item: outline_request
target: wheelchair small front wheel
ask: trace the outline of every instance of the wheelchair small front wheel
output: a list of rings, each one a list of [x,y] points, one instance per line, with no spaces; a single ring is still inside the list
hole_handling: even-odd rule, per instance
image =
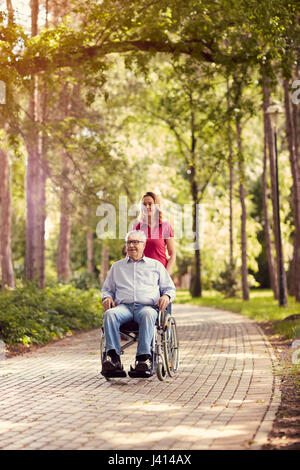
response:
[[[164,380],[166,376],[166,370],[161,357],[159,357],[157,361],[157,365],[156,372],[157,376],[160,381],[164,381]]]

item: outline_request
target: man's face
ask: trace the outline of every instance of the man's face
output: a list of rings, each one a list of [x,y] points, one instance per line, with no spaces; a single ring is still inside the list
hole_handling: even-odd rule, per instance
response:
[[[142,258],[144,249],[145,247],[145,242],[140,238],[139,234],[133,234],[129,236],[126,242],[126,244],[127,252],[128,256],[134,260],[138,260],[138,259]]]

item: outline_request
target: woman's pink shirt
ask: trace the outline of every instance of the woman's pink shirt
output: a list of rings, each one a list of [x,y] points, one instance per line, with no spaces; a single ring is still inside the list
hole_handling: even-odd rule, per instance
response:
[[[145,223],[138,222],[133,225],[132,230],[141,230],[146,234],[147,240],[144,252],[144,256],[160,261],[165,267],[167,266],[166,247],[166,240],[169,238],[174,237],[174,235],[172,227],[168,221],[164,221],[157,225],[151,228]]]

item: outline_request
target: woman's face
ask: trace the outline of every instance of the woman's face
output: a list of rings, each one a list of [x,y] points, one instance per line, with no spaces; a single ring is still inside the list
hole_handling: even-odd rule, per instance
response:
[[[153,198],[150,196],[146,196],[143,198],[142,205],[143,215],[145,216],[149,216],[147,217],[150,218],[155,215],[156,209],[156,205]]]

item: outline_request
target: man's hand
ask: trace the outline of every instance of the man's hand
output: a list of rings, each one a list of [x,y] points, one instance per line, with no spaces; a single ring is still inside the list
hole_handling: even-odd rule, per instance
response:
[[[105,311],[111,308],[115,307],[115,304],[112,298],[110,297],[106,297],[103,302],[103,306]]]
[[[170,302],[170,299],[168,295],[166,294],[163,295],[163,296],[159,298],[158,302],[158,306],[161,311],[166,310]]]

